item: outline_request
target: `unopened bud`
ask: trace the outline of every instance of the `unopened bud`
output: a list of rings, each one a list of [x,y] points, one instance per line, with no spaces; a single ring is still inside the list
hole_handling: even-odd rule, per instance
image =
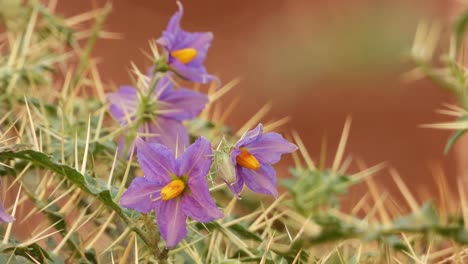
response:
[[[220,177],[229,185],[231,185],[237,182],[237,180],[236,171],[230,155],[227,153],[223,151],[215,151],[214,155],[214,159],[217,172]]]

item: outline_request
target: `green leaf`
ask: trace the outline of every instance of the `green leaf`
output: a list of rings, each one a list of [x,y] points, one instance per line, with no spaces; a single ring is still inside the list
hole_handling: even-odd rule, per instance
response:
[[[463,223],[459,224],[461,225],[451,226],[440,226],[435,229],[435,231],[439,234],[443,236],[451,237],[457,242],[463,245],[464,245],[468,244],[468,229],[464,227]]]
[[[468,229],[464,228],[466,229],[461,228],[456,234],[455,238],[457,242],[458,242],[462,244],[468,244]]]
[[[28,149],[29,150],[23,150],[23,145],[19,147],[15,145],[11,147],[3,148],[0,152],[0,160],[9,159],[17,159],[25,161],[28,161],[37,166],[43,167],[55,172],[58,174],[63,176],[83,191],[95,197],[103,204],[118,214],[128,225],[128,226],[140,236],[148,247],[152,247],[153,246],[145,233],[135,225],[136,221],[134,221],[132,211],[120,207],[114,200],[118,190],[115,188],[108,189],[106,184],[107,183],[99,179],[95,179],[87,174],[82,174],[70,166],[54,161],[52,157],[41,152]]]
[[[3,249],[2,252],[5,253],[9,253],[24,257],[34,263],[46,263],[53,260],[45,250],[41,248],[38,244],[35,243],[30,245],[21,247],[8,247]]]
[[[380,241],[386,244],[395,249],[403,251],[409,251],[409,249],[406,243],[397,235],[389,235],[387,236],[382,236],[380,239]]]
[[[401,229],[407,229],[418,230],[416,229],[422,230],[437,226],[438,222],[438,215],[435,208],[430,200],[424,204],[419,211],[410,214],[396,219],[394,222],[395,227]]]
[[[106,186],[106,183],[99,179],[95,179],[87,174],[82,174],[70,166],[59,163],[55,161],[49,156],[41,152],[30,150],[22,150],[25,145],[15,145],[0,152],[0,159],[19,159],[31,162],[35,165],[41,166],[51,170],[65,177],[75,185],[85,192],[97,197],[103,204],[115,211],[119,214],[122,215],[130,216],[129,211],[122,208],[114,202],[113,197],[117,194],[117,189],[113,188],[109,190]]]
[[[259,242],[263,241],[263,239],[255,233],[250,231],[242,225],[237,223],[228,227],[228,229],[232,231],[238,235],[242,238],[247,239],[251,239]]]
[[[251,239],[259,242],[263,241],[263,239],[255,233],[250,231],[242,225],[238,223],[231,225],[227,228],[227,229],[237,235],[241,238],[246,239]],[[210,222],[206,223],[196,223],[196,227],[199,229],[207,229],[211,231],[214,230],[218,230],[224,233],[226,228],[220,224],[216,222]]]

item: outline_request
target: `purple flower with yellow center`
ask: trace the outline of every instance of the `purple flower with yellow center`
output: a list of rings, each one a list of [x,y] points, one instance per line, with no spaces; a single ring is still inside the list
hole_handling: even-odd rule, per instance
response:
[[[142,102],[142,97],[147,95],[139,94],[135,88],[131,86],[121,86],[117,92],[107,94],[107,98],[110,104],[110,114],[123,126],[131,125],[137,118],[138,113],[143,114],[143,119],[136,131],[145,141],[163,144],[175,151],[181,151],[190,144],[187,130],[181,121],[195,118],[204,108],[209,98],[204,94],[184,88],[174,89],[172,81],[167,77],[162,77],[157,83],[155,88],[145,109],[141,112]],[[120,151],[124,148],[124,138],[121,142]]]
[[[263,127],[261,123],[254,129],[249,131],[238,141],[231,154],[232,161],[236,168],[237,181],[232,184],[227,184],[236,196],[240,193],[244,184],[253,191],[258,193],[271,195],[277,198],[276,173],[272,166],[280,160],[282,154],[294,152],[297,148],[297,146],[289,142],[278,133],[270,132],[263,134]]]
[[[156,212],[156,221],[162,236],[166,243],[167,248],[174,248],[187,234],[186,221],[187,216],[199,222],[208,222],[223,216],[210,195],[206,178],[212,164],[212,152],[211,145],[206,139],[201,137],[194,142],[180,157],[175,158],[174,153],[165,146],[160,144],[148,143],[140,139],[136,141],[138,160],[145,177],[138,177],[133,180],[128,189],[120,199],[120,204],[125,207],[133,209],[142,213],[147,213],[153,210]]]
[[[178,2],[179,10],[171,18],[166,29],[162,32],[162,37],[157,40],[157,43],[161,45],[167,53],[167,63],[170,69],[174,71],[182,77],[191,81],[197,82],[205,84],[213,80],[218,80],[215,76],[208,74],[206,69],[203,64],[207,55],[207,52],[211,44],[214,35],[210,32],[187,32],[181,29],[180,23],[183,13],[183,8],[180,2]]]

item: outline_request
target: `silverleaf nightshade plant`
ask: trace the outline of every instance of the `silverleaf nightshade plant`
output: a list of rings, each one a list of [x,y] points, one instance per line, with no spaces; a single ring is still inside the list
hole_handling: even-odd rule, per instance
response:
[[[136,140],[138,161],[144,173],[144,177],[138,177],[133,180],[128,189],[120,199],[120,204],[125,207],[133,209],[142,213],[146,213],[155,210],[157,225],[163,238],[166,242],[166,248],[174,248],[187,234],[186,218],[190,217],[196,221],[207,222],[223,217],[223,213],[218,208],[210,195],[206,178],[212,163],[212,152],[211,145],[206,139],[201,137],[194,142],[181,156],[175,157],[174,153],[164,145],[146,142],[140,139]]]
[[[0,262],[21,263],[129,263],[250,263],[254,262],[279,263],[302,263],[334,261],[380,263],[390,258],[403,263],[410,261],[467,262],[466,246],[468,242],[467,197],[463,179],[457,182],[459,202],[454,199],[455,193],[439,172],[440,203],[425,203],[420,207],[400,178],[392,174],[412,210],[410,214],[402,215],[405,206],[395,205],[394,199],[382,199],[377,195],[386,191],[370,184],[370,195],[363,196],[350,213],[340,213],[339,200],[351,187],[386,167],[383,163],[352,174],[347,172],[348,159],[343,159],[345,143],[349,135],[350,119],[346,123],[332,167],[327,169],[322,162],[316,167],[298,134],[292,136],[302,151],[294,156],[295,165],[290,171],[291,177],[281,180],[287,191],[274,203],[264,202],[261,195],[249,195],[240,200],[230,194],[221,179],[237,188],[236,196],[245,185],[258,192],[276,196],[276,176],[271,165],[295,148],[278,135],[263,133],[259,127],[241,137],[224,122],[230,110],[219,114],[224,105],[216,100],[233,86],[229,84],[217,92],[210,82],[210,106],[203,116],[189,122],[173,109],[161,111],[168,100],[159,101],[155,87],[184,76],[175,68],[177,60],[190,66],[200,53],[192,44],[170,51],[155,42],[151,43],[153,67],[148,77],[135,68],[137,79],[134,86],[116,93],[117,103],[111,103],[112,113],[125,119],[121,124],[108,127],[101,95],[105,84],[100,81],[98,67],[90,57],[96,40],[109,34],[101,34],[110,5],[70,20],[55,16],[51,8],[40,1],[0,1],[0,26],[8,37],[0,38],[2,57],[0,66],[0,127],[7,128],[0,133],[0,176],[14,179],[10,186],[20,185],[12,214],[18,221],[1,226]],[[466,68],[456,52],[461,50],[468,26],[468,12],[459,18],[449,56],[442,54],[444,61],[431,67],[433,59],[424,57],[437,45],[430,45],[435,31],[424,22],[417,34],[415,54],[423,72],[442,81],[459,99],[460,106],[450,106],[446,113],[458,117],[456,124],[466,119]],[[113,159],[114,145],[110,140],[126,128],[126,149],[138,137],[140,167],[137,162]],[[189,140],[175,148],[173,140],[158,143],[150,142],[155,135],[178,139],[163,119],[175,121],[182,130],[191,132]],[[7,212],[0,203],[0,222],[14,220]],[[155,123],[162,125],[160,133],[155,133],[144,127]],[[210,152],[210,148],[221,138],[225,138],[218,148]],[[185,235],[188,241],[170,251],[165,247],[174,248]],[[179,85],[175,82],[168,84],[176,92]],[[187,111],[186,104],[178,104],[177,109]],[[268,125],[275,128],[283,122],[279,120]],[[465,129],[455,134],[451,144],[463,133]],[[206,136],[212,144],[201,138],[189,147],[200,136]],[[174,21],[180,24],[181,10]],[[196,96],[181,96],[186,99],[195,100]],[[158,87],[160,97],[164,92],[164,87]],[[7,25],[18,22],[16,29]],[[192,81],[203,80],[198,74]],[[222,220],[220,210],[228,216]],[[153,169],[163,163],[164,169]],[[198,223],[211,220],[216,222],[205,224]],[[123,209],[125,205],[138,211]],[[86,27],[95,21],[92,30]],[[139,178],[141,168],[146,174]],[[364,222],[357,215],[365,215]],[[431,250],[424,246],[429,242]]]
[[[206,58],[208,50],[211,44],[214,35],[210,32],[188,32],[183,30],[180,25],[183,14],[183,5],[178,1],[179,10],[171,18],[167,26],[166,30],[163,31],[162,36],[157,41],[163,48],[165,52],[166,60],[157,62],[157,66],[160,71],[171,71],[183,78],[191,81],[205,84],[214,80],[218,81],[217,77],[208,73],[204,65],[203,64]]]

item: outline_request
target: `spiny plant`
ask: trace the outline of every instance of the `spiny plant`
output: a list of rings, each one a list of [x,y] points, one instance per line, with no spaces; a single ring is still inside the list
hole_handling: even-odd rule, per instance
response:
[[[341,139],[330,167],[325,166],[326,143],[322,147],[320,164],[316,166],[300,136],[295,131],[285,138],[274,132],[288,121],[287,117],[260,125],[271,105],[264,106],[237,130],[225,125],[239,100],[226,106],[219,103],[240,81],[234,80],[225,84],[215,76],[208,73],[203,64],[213,36],[206,32],[186,32],[180,27],[182,8],[172,17],[161,38],[150,44],[150,69],[141,70],[132,64],[133,85],[120,87],[116,92],[101,80],[98,67],[90,55],[98,38],[114,38],[118,35],[103,30],[105,19],[111,10],[111,5],[69,18],[63,18],[54,13],[55,0],[46,5],[38,1],[2,0],[0,4],[0,22],[5,30],[0,36],[0,171],[3,197],[9,193],[12,199],[2,199],[6,206],[0,208],[1,233],[0,258],[2,263],[172,263],[445,263],[467,262],[468,224],[468,199],[461,181],[456,192],[450,189],[441,170],[435,174],[439,189],[439,201],[422,201],[415,198],[396,171],[383,163],[368,167],[362,162],[356,162],[362,170],[352,173],[348,171],[353,159],[344,156],[352,119],[346,119]],[[388,172],[407,203],[407,207],[377,186],[371,176]],[[278,181],[285,191],[278,193],[274,165],[285,153],[292,153],[294,163],[290,170],[291,176]],[[342,198],[355,186],[364,181],[369,189],[351,208],[340,207]],[[419,66],[426,72],[432,71],[425,60],[415,57]],[[458,74],[464,69],[458,64],[453,71]],[[201,92],[199,84],[208,85],[206,92]],[[445,113],[461,113],[457,107]],[[462,96],[462,87],[453,93]],[[191,83],[196,89],[182,88]],[[92,28],[82,28],[91,21]]]

